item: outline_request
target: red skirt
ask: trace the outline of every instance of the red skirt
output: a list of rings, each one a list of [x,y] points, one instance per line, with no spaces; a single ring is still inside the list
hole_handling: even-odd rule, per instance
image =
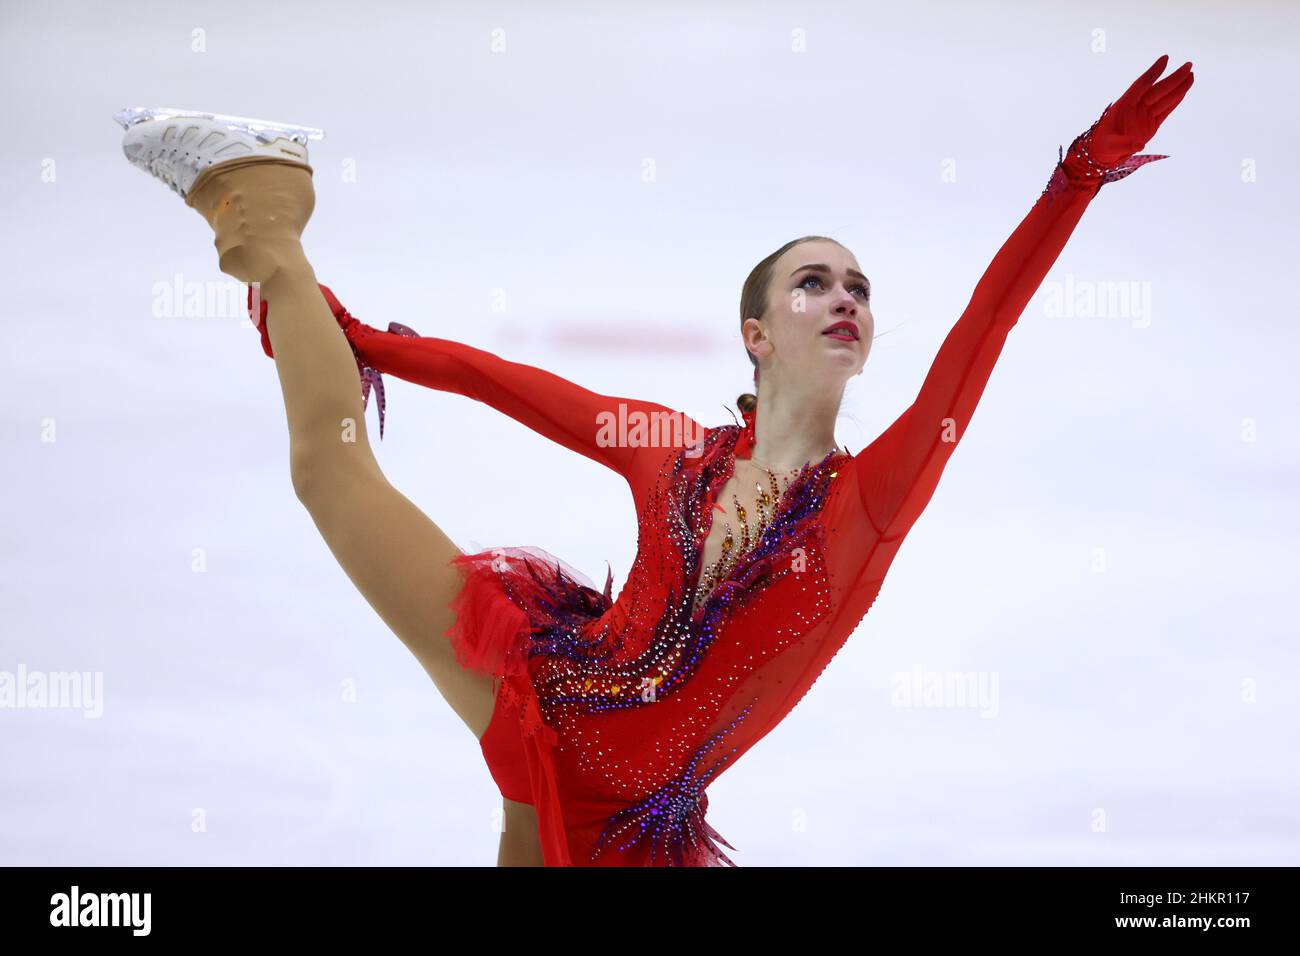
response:
[[[585,576],[541,548],[507,547],[456,556],[451,562],[466,578],[460,592],[450,605],[457,617],[446,633],[462,666],[499,679],[494,714],[480,744],[488,768],[504,799],[535,806],[545,866],[573,866],[556,775],[554,752],[559,740],[538,709],[531,676],[539,642],[534,638],[562,628],[580,627],[601,617],[609,609],[611,576],[601,594]]]

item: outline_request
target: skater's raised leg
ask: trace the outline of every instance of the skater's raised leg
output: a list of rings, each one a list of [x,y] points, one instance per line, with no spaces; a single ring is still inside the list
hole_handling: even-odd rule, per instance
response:
[[[316,201],[303,144],[282,136],[266,144],[222,123],[194,116],[128,124],[124,147],[132,162],[171,185],[212,226],[222,271],[247,283],[260,283],[261,297],[268,302],[268,326],[290,432],[290,470],[293,486],[340,565],[378,614],[411,650],[455,712],[479,739],[488,727],[494,707],[493,679],[459,666],[446,634],[455,616],[448,606],[461,588],[462,574],[448,563],[460,551],[441,529],[387,481],[373,454],[367,434],[357,367],[351,348],[323,296],[300,241]]]

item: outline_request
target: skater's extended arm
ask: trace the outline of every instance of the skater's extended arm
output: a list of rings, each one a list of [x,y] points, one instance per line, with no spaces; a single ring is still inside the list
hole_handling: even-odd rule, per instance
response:
[[[855,459],[863,504],[874,526],[887,538],[902,535],[911,527],[932,496],[940,476],[970,420],[1007,336],[1061,251],[1102,183],[1122,178],[1153,157],[1135,156],[1192,84],[1190,63],[1152,86],[1168,59],[1162,57],[1085,133],[1075,140],[1032,209],[1002,246],[977,285],[967,307],[943,343],[914,403]]]
[[[447,339],[421,336],[401,325],[390,323],[390,331],[382,331],[353,318],[326,286],[320,287],[365,372],[380,389],[377,373],[387,373],[430,388],[456,393],[489,405],[549,439],[614,470],[639,488],[649,477],[645,470],[656,466],[662,455],[642,454],[643,449],[681,448],[697,443],[704,429],[689,417],[657,403],[596,393],[543,369],[505,359],[482,349]],[[263,350],[272,354],[264,333]]]
[[[638,453],[642,447],[683,447],[701,427],[683,414],[653,402],[600,394],[538,367],[507,360],[492,353],[459,342],[431,337],[405,337],[375,329],[348,334],[361,359],[376,369],[425,386],[456,393],[487,404],[546,437],[631,479],[635,473]],[[639,425],[648,427],[638,434]]]

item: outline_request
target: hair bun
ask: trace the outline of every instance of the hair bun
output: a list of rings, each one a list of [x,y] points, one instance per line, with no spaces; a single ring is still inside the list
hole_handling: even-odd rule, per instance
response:
[[[756,409],[757,401],[756,395],[749,393],[744,393],[739,396],[736,403],[742,414],[747,414],[752,412]]]

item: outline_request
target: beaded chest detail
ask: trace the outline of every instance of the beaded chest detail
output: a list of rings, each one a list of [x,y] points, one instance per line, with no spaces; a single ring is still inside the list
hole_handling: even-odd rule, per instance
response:
[[[650,638],[632,649],[612,624],[591,633],[579,627],[596,615],[585,615],[571,627],[556,628],[534,635],[532,654],[545,658],[532,678],[542,712],[557,718],[567,713],[587,714],[645,706],[672,694],[689,680],[728,617],[790,571],[798,569],[809,548],[820,546],[824,531],[817,522],[834,469],[834,452],[819,464],[805,466],[773,503],[770,515],[749,549],[729,552],[725,572],[703,581],[702,553],[711,525],[711,510],[718,490],[732,475],[738,427],[728,426],[712,430],[698,459],[680,451],[673,460],[667,490],[652,512],[650,534],[669,539],[659,554],[638,553],[637,564],[653,561],[654,567],[635,567],[629,576],[630,604],[638,602],[637,583],[642,575],[666,576],[666,600],[654,609],[656,622]],[[609,598],[604,596],[599,612],[608,608]]]

